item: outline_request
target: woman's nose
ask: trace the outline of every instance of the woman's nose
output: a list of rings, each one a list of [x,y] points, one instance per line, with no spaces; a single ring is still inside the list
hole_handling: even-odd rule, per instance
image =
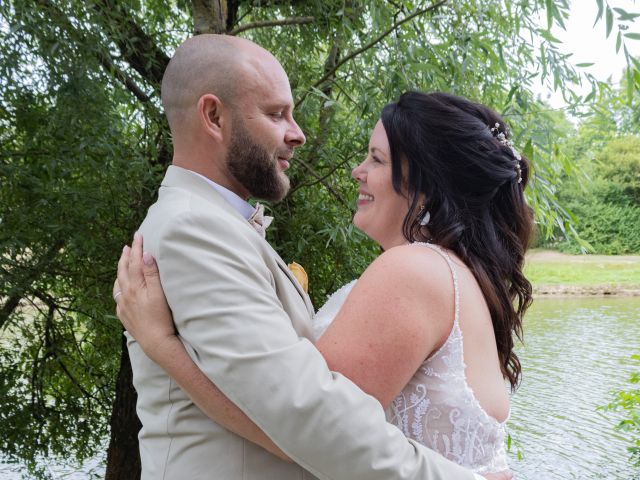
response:
[[[364,161],[354,168],[353,169],[351,173],[352,178],[356,180],[361,182],[364,181],[365,175],[365,170],[363,166]]]

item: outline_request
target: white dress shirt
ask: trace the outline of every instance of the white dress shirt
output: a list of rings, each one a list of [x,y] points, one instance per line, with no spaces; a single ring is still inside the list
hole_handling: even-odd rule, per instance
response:
[[[228,189],[218,184],[206,177],[196,172],[190,171],[192,173],[202,178],[206,181],[239,213],[248,220],[256,209],[251,204],[235,193]]]

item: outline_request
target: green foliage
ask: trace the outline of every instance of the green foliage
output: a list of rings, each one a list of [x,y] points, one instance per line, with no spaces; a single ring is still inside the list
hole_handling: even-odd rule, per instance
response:
[[[640,136],[626,136],[611,141],[597,154],[593,163],[585,169],[591,180],[582,186],[576,181],[565,183],[561,196],[566,206],[578,219],[576,229],[580,237],[591,246],[593,253],[610,254],[640,253]],[[583,248],[577,242],[570,240],[559,244],[559,248],[564,252],[577,253]]]
[[[591,253],[610,255],[627,254],[634,254],[640,252],[640,208],[634,207],[623,207],[614,204],[602,203],[590,199],[588,203],[576,202],[568,203],[567,207],[576,215],[580,223],[575,227],[582,240],[588,243],[592,247]],[[567,253],[582,253],[582,246],[573,240],[558,244],[560,250]]]
[[[0,3],[0,390],[5,400],[0,406],[0,451],[11,459],[25,462],[36,472],[38,456],[71,456],[81,462],[102,447],[113,400],[120,345],[120,327],[113,317],[110,293],[117,257],[153,200],[162,172],[171,159],[168,130],[160,109],[159,80],[170,53],[193,31],[192,7],[199,2],[146,0],[44,1],[7,0]],[[534,178],[528,194],[543,232],[569,228],[571,220],[556,197],[559,179],[575,173],[575,161],[561,147],[569,126],[532,96],[533,81],[543,81],[559,89],[574,106],[583,101],[568,86],[584,80],[592,84],[594,99],[608,87],[587,75],[581,78],[548,30],[568,18],[568,0],[515,2],[491,0],[373,2],[356,0],[269,1],[229,0],[227,30],[253,22],[312,16],[312,23],[252,29],[242,33],[274,52],[289,73],[297,105],[296,117],[309,139],[291,164],[292,193],[283,203],[272,207],[278,219],[268,236],[286,259],[299,261],[309,270],[312,296],[318,306],[329,292],[358,275],[379,251],[350,225],[356,190],[349,172],[365,154],[369,134],[382,107],[406,89],[451,91],[492,106],[504,115],[515,133],[516,144],[534,163]],[[609,31],[633,20],[606,10]],[[547,29],[537,26],[541,12],[547,12]]]
[[[365,154],[369,135],[383,106],[409,89],[450,91],[490,105],[503,113],[515,133],[517,146],[533,161],[534,180],[527,194],[543,232],[548,235],[555,227],[568,228],[572,220],[557,200],[556,184],[561,176],[575,171],[572,159],[564,154],[559,146],[571,127],[566,120],[534,99],[531,90],[535,75],[562,88],[578,78],[577,74],[561,55],[555,42],[541,36],[542,49],[535,48],[527,32],[539,33],[536,15],[545,6],[536,2],[516,4],[494,0],[489,2],[455,2],[433,15],[421,15],[402,25],[373,48],[367,49],[342,66],[331,79],[320,81],[331,62],[327,52],[338,51],[338,61],[350,52],[364,48],[401,18],[392,3],[371,2],[340,9],[342,3],[325,2],[320,6],[311,1],[303,8],[288,6],[280,8],[280,16],[304,15],[321,16],[325,21],[300,30],[282,28],[276,36],[269,30],[252,30],[246,35],[274,52],[289,73],[297,103],[297,119],[309,139],[307,145],[297,153],[290,172],[295,191],[280,205],[274,206],[279,225],[288,227],[270,233],[270,238],[287,258],[301,259],[310,274],[312,298],[317,305],[341,282],[355,278],[379,251],[361,236],[344,235],[353,230],[349,223],[355,203],[355,184],[350,177],[350,171]],[[553,2],[552,21],[562,21],[567,11],[566,2]],[[427,5],[422,2],[408,2],[402,10],[406,16]],[[272,12],[254,11],[247,21],[266,20]],[[567,99],[573,96],[567,87]],[[503,43],[509,37],[508,49]]]
[[[640,206],[640,136],[628,136],[612,141],[597,159],[599,163],[597,171],[601,176],[603,185],[598,187],[602,192],[603,199],[608,202],[621,205]]]
[[[107,316],[114,308],[109,292],[119,251],[144,212],[144,206],[155,190],[157,180],[144,156],[154,146],[145,140],[144,122],[130,122],[131,114],[115,93],[84,73],[86,59],[76,59],[50,75],[59,77],[48,89],[26,78],[2,91],[0,150],[0,296],[4,305],[0,315],[0,390],[4,399],[0,406],[0,449],[7,458],[23,460],[31,472],[43,474],[36,459],[41,456],[67,458],[70,450],[78,462],[90,457],[104,447],[117,371],[121,328],[116,319]]]
[[[629,378],[630,389],[625,390],[621,390],[614,393],[614,400],[603,409],[606,410],[623,412],[624,418],[616,425],[616,429],[628,435],[630,445],[628,449],[630,456],[630,460],[633,465],[640,468],[640,387],[640,370],[631,374]],[[640,355],[632,355],[632,359],[640,368]]]

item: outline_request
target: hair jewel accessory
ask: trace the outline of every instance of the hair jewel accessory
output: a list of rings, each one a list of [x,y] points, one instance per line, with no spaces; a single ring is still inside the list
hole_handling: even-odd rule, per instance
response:
[[[520,163],[522,159],[521,155],[517,151],[514,147],[511,141],[507,138],[507,134],[509,134],[509,130],[505,128],[505,132],[500,131],[500,125],[497,121],[494,126],[489,128],[493,136],[504,146],[509,147],[513,155],[516,160],[515,168],[517,173],[517,183],[522,183],[522,171]]]
[[[523,180],[522,175],[522,171],[520,163],[520,159],[517,159],[516,162],[515,167],[517,174],[517,182],[518,184],[522,183]]]

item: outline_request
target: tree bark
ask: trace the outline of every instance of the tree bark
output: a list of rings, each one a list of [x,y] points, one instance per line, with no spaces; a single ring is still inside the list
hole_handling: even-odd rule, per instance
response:
[[[227,0],[192,0],[192,9],[194,25],[194,35],[205,34],[222,34],[226,33],[228,12],[227,4]]]
[[[136,411],[137,394],[132,384],[132,372],[125,338],[123,334],[122,339],[121,361],[116,386],[116,394],[110,422],[111,430],[111,436],[107,454],[107,464],[105,480],[139,480],[141,473],[141,465],[137,435],[141,427]]]

